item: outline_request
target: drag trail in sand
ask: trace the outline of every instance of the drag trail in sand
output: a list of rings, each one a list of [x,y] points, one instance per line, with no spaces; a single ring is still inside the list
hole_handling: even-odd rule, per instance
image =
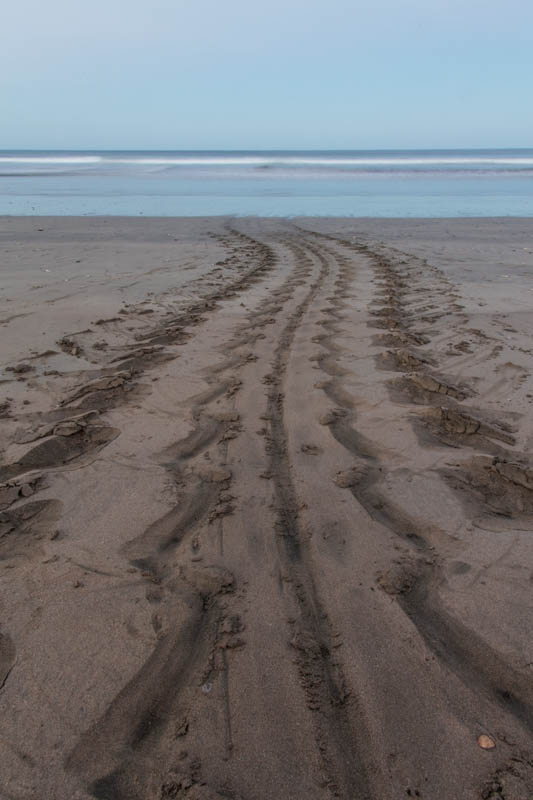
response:
[[[533,795],[533,643],[531,638],[533,495],[531,386],[528,321],[521,308],[504,321],[499,311],[482,316],[458,275],[432,262],[430,245],[377,236],[378,222],[249,220],[160,221],[165,237],[175,226],[178,246],[167,256],[192,268],[190,282],[180,271],[179,291],[172,292],[172,269],[159,294],[109,301],[110,319],[79,312],[80,331],[57,327],[58,352],[31,353],[20,359],[21,343],[10,342],[3,387],[0,536],[3,608],[0,623],[0,737],[3,797],[133,800],[180,798],[396,800],[403,797],[525,800]]]

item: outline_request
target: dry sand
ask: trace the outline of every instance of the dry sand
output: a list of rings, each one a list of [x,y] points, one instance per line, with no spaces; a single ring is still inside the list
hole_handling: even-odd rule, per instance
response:
[[[431,800],[529,800],[533,795],[533,581],[533,377],[533,222],[525,220],[303,220],[2,218],[0,222],[1,293],[0,500],[0,796],[12,800],[216,800],[397,800],[414,796]]]

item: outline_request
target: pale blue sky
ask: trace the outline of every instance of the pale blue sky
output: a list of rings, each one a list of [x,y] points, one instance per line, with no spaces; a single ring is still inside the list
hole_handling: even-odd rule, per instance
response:
[[[5,0],[2,11],[2,40],[0,51],[0,148],[192,148],[340,148],[533,146],[533,3],[529,0],[353,0],[273,0],[261,4],[246,0],[64,0]]]

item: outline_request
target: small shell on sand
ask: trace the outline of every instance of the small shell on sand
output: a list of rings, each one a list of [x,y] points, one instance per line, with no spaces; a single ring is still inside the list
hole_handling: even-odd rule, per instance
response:
[[[494,740],[489,736],[485,734],[481,734],[477,740],[479,747],[487,750],[492,749],[496,746]]]

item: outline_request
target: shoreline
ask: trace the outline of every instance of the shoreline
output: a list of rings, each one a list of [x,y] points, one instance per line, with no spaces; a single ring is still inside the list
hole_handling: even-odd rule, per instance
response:
[[[489,216],[409,217],[404,216],[390,217],[368,216],[342,216],[294,215],[264,216],[252,214],[248,215],[227,214],[187,216],[152,216],[143,214],[137,215],[92,214],[78,215],[28,215],[22,214],[16,215],[0,214],[0,221],[13,220],[83,220],[108,221],[145,220],[149,222],[158,221],[178,221],[219,220],[249,220],[280,221],[317,220],[333,223],[341,221],[350,222],[390,223],[399,222],[411,223],[424,222],[491,222],[514,222],[532,220],[532,216],[509,215]]]

